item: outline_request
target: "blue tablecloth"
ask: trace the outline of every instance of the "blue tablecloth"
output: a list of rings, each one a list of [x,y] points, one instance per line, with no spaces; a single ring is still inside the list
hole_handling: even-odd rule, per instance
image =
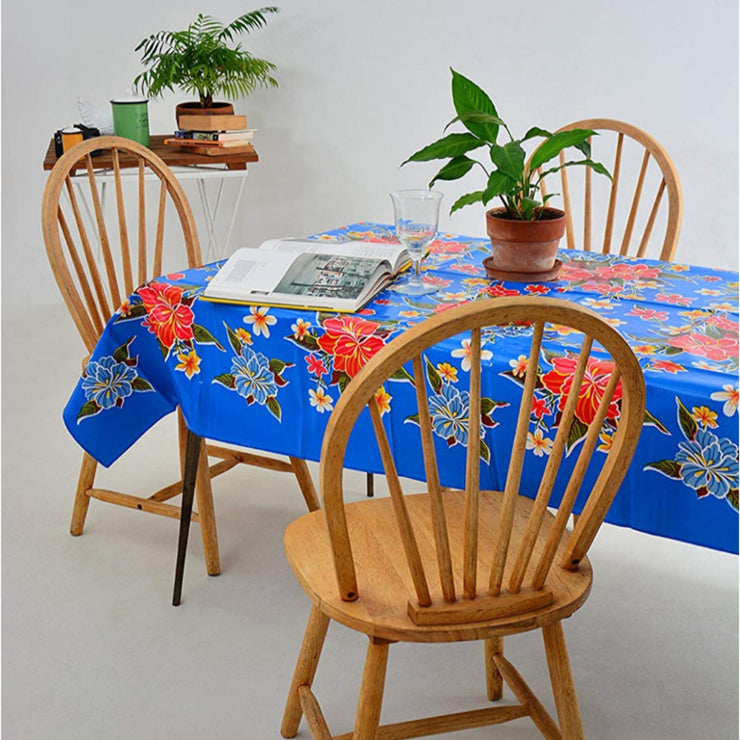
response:
[[[560,253],[564,265],[556,282],[512,283],[488,280],[480,263],[490,249],[487,240],[440,233],[425,262],[426,274],[440,286],[438,294],[413,300],[388,289],[358,314],[347,315],[212,303],[198,298],[220,263],[165,276],[138,289],[110,320],[65,410],[64,421],[78,443],[105,466],[113,462],[154,423],[180,405],[190,430],[203,437],[317,461],[329,413],[348,382],[377,350],[414,323],[461,302],[515,294],[559,296],[596,310],[628,339],[646,374],[648,411],[637,452],[624,484],[606,517],[609,522],[734,553],[738,548],[738,281],[735,273],[656,261],[565,250]],[[497,435],[514,424],[518,408],[513,399],[530,342],[527,329],[514,327],[488,336],[484,345],[482,487],[502,488],[509,446],[497,443]],[[443,485],[462,485],[466,426],[459,422],[468,408],[466,357],[470,347],[461,338],[445,347],[427,364],[434,428],[440,448]],[[567,384],[574,362],[568,354],[579,340],[555,331],[545,338],[549,366],[537,388],[528,439],[528,474],[535,483],[545,466],[554,434],[561,388]],[[418,443],[418,426],[413,416],[413,387],[403,372],[380,389],[377,396],[396,449],[413,450]],[[350,468],[382,472],[368,420],[352,436],[346,463]],[[334,241],[343,239],[394,240],[392,227],[361,222],[313,238]],[[568,447],[571,452],[578,447],[594,409],[585,391]],[[422,459],[411,452],[400,456],[400,474],[423,479]],[[596,364],[590,369],[596,388],[609,371]],[[608,424],[602,433],[601,448],[610,445]]]

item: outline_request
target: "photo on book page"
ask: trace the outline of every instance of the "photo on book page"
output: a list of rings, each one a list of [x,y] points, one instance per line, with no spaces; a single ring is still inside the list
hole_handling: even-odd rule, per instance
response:
[[[331,297],[338,299],[356,300],[365,288],[377,269],[379,261],[364,259],[358,260],[347,256],[303,253],[294,260],[274,290],[274,293],[296,295]]]

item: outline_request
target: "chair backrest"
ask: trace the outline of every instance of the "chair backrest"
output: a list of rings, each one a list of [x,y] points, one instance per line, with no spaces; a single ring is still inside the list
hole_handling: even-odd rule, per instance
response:
[[[557,299],[507,296],[454,307],[415,326],[380,350],[353,379],[342,395],[330,419],[321,452],[321,486],[340,592],[345,601],[358,598],[358,584],[343,500],[342,475],[345,451],[352,429],[366,406],[376,435],[404,551],[420,608],[432,605],[427,574],[437,571],[444,602],[484,600],[519,593],[524,587],[531,593],[543,589],[558,551],[558,566],[576,571],[601,524],[630,463],[644,419],[645,395],[643,374],[636,357],[619,333],[591,310]],[[428,391],[438,393],[427,369],[451,358],[450,348],[460,347],[460,337],[468,337],[470,352],[462,364],[459,385],[469,363],[465,488],[456,495],[464,498],[465,525],[451,545],[442,498],[449,495],[440,485]],[[494,554],[490,573],[481,576],[486,585],[479,586],[479,530],[478,521],[481,438],[482,415],[492,412],[481,407],[481,355],[484,359],[485,387],[493,382],[516,388],[511,375],[506,343],[513,332],[531,342],[525,368],[520,372],[521,398],[516,422],[506,430],[502,423],[493,442],[510,463],[499,479],[505,482],[501,511],[492,541],[481,542],[482,552]],[[423,452],[433,531],[420,535],[432,545],[424,548],[436,562],[422,562],[416,532],[409,514],[390,443],[374,394],[388,379],[413,378],[418,410],[419,447]],[[541,389],[545,362],[562,374],[559,401],[559,424],[523,536],[511,537],[524,464],[536,460],[527,450],[535,388]],[[565,528],[591,463],[590,476],[596,476],[574,531]],[[571,451],[576,461],[565,482],[558,474],[573,427],[580,424],[581,440]],[[543,524],[557,478],[562,494],[554,523]],[[564,334],[564,327],[569,327],[568,345],[581,351],[567,351],[553,339]],[[590,404],[590,423],[583,423],[582,403]],[[598,444],[609,448],[605,455],[592,455]],[[396,455],[414,454],[407,444]],[[609,431],[609,445],[604,445],[604,428]],[[561,356],[568,371],[552,357]]]
[[[682,194],[677,172],[669,156],[660,144],[644,131],[630,124],[615,120],[597,118],[577,121],[558,130],[591,129],[600,135],[591,138],[592,159],[602,163],[610,172],[613,181],[585,167],[564,167],[559,174],[559,182],[556,186],[557,174],[552,174],[544,180],[548,190],[559,194],[567,215],[566,236],[568,248],[607,253],[617,252],[621,255],[658,258],[670,262],[675,255],[682,215]],[[581,211],[575,206],[579,195],[583,200],[582,225],[578,226],[573,214]],[[564,152],[560,154],[561,165],[567,160]],[[618,227],[618,223],[624,223],[623,230]],[[657,223],[665,229],[654,228]],[[597,227],[603,223],[603,232]]]
[[[180,232],[175,239],[186,254],[178,258],[177,268],[197,266],[201,263],[200,248],[192,212],[181,186],[165,163],[147,148],[130,140],[111,135],[83,141],[61,156],[49,175],[42,200],[42,228],[48,256],[56,281],[88,351],[92,351],[107,321],[132,291],[148,280],[162,274],[166,214],[174,208],[173,224]],[[157,201],[151,218],[147,219],[145,182],[149,180],[159,183]],[[135,202],[124,193],[122,174],[124,170],[133,174],[132,180],[137,186]],[[106,209],[103,196],[105,185],[112,181],[115,207]],[[100,160],[92,153],[100,150],[111,163],[111,170],[100,172]],[[71,177],[78,168],[87,176]],[[126,211],[133,213],[130,229]]]

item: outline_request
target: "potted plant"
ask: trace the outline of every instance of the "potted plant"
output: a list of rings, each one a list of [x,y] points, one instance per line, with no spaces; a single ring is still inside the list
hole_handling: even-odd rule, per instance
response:
[[[450,214],[466,206],[476,203],[487,205],[495,198],[499,198],[503,206],[486,211],[487,232],[491,239],[493,253],[484,262],[489,275],[525,273],[530,279],[536,275],[545,280],[557,273],[556,256],[559,241],[565,231],[565,215],[563,211],[545,205],[551,194],[541,197],[541,183],[545,176],[571,166],[586,166],[610,178],[605,166],[591,160],[589,139],[595,132],[583,129],[554,133],[538,127],[530,128],[522,138],[515,139],[505,122],[499,116],[492,100],[478,85],[451,69],[453,102],[457,116],[443,129],[460,122],[467,130],[461,133],[451,133],[416,152],[403,163],[449,159],[428,184],[430,188],[439,180],[452,181],[462,177],[478,165],[485,174],[485,188],[460,196],[451,207]],[[575,148],[583,157],[549,167],[544,167],[568,148]],[[486,164],[470,156],[471,152],[486,148]],[[523,143],[537,141],[538,145],[528,159]],[[509,140],[499,145],[497,140],[503,129]]]
[[[182,112],[195,113],[233,114],[233,104],[226,102],[214,102],[214,96],[221,95],[233,98],[247,95],[258,87],[277,87],[277,81],[270,75],[276,68],[271,62],[255,57],[235,42],[236,37],[267,24],[267,15],[279,12],[279,8],[271,6],[245,13],[226,25],[209,15],[201,14],[183,31],[160,31],[141,41],[134,50],[142,54],[141,62],[148,68],[136,77],[133,84],[136,91],[155,98],[167,91],[173,91],[178,88],[198,96],[198,101],[179,104],[176,111],[179,126],[179,116]]]

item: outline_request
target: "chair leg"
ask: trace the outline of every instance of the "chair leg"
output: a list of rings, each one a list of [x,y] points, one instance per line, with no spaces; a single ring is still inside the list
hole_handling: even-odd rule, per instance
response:
[[[503,679],[500,672],[493,659],[493,655],[497,653],[503,654],[503,637],[497,636],[485,639],[485,658],[486,678],[487,698],[491,701],[496,701],[501,699],[503,695]]]
[[[584,740],[584,734],[580,712],[561,622],[559,621],[553,624],[542,628],[544,642],[555,702],[563,740]]]
[[[293,738],[297,733],[303,712],[298,689],[302,686],[310,687],[313,681],[321,653],[330,620],[317,607],[313,605],[299,655],[284,712],[281,728],[281,735],[286,738]]]
[[[306,461],[300,458],[290,457],[290,462],[308,509],[311,512],[320,509],[320,504]]]
[[[389,645],[388,641],[370,637],[365,663],[360,694],[352,740],[375,740],[380,721]]]
[[[70,533],[74,536],[78,536],[82,534],[89,505],[90,497],[87,492],[93,487],[95,477],[98,463],[92,456],[85,452],[82,460],[75,497],[70,528]]]

